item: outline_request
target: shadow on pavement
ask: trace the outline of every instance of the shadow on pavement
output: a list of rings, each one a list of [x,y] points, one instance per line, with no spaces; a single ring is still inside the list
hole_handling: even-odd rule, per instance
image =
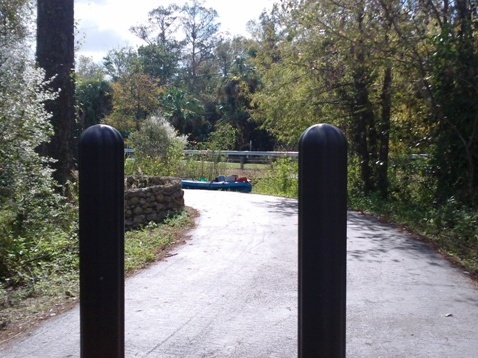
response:
[[[270,213],[279,214],[290,217],[298,215],[298,205],[297,200],[293,199],[283,198],[279,198],[279,200],[271,200],[264,196],[264,200],[255,202],[256,204],[261,206],[267,208]]]
[[[430,246],[413,238],[401,233],[397,227],[393,225],[381,223],[375,218],[358,214],[354,212],[349,212],[348,217],[348,231],[354,233],[353,238],[359,248],[348,249],[349,254],[352,258],[360,260],[365,259],[371,261],[383,261],[384,255],[389,254],[397,250],[407,251],[408,254],[417,259],[426,260],[430,265],[441,266],[442,264],[441,258],[437,253],[432,250]],[[391,260],[397,260],[395,257]]]

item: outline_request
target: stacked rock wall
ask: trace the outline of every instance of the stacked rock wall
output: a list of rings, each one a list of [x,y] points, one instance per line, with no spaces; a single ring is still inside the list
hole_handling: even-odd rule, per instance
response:
[[[175,212],[179,211],[184,208],[184,192],[183,192],[180,179],[169,177],[129,177],[125,178],[125,228],[129,229],[146,225],[150,222],[158,222]]]

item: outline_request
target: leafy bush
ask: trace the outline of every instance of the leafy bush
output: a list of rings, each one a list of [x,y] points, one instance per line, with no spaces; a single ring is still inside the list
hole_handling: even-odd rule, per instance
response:
[[[27,1],[0,5],[0,14],[5,15],[5,6],[10,10],[16,7],[15,11],[6,12],[10,20],[0,23],[0,193],[0,287],[26,285],[33,287],[46,276],[57,270],[67,270],[76,264],[75,255],[68,257],[69,252],[75,253],[77,246],[74,226],[76,211],[56,192],[49,167],[50,159],[39,155],[36,148],[49,141],[52,130],[48,114],[44,109],[44,102],[55,98],[56,94],[45,90],[47,83],[44,79],[44,72],[37,68],[29,56],[30,49],[26,41],[28,27],[20,24],[27,24]]]
[[[297,198],[298,194],[298,163],[296,159],[290,158],[278,158],[272,165],[270,172],[264,177],[257,180],[254,184],[254,192],[259,192],[265,194],[275,195],[288,197]]]
[[[233,128],[233,126],[226,122],[220,121],[215,124],[215,130],[209,134],[208,139],[205,144],[207,149],[216,150],[230,150],[234,149],[238,133],[237,129]]]
[[[142,174],[154,176],[161,175],[175,175],[179,170],[180,163],[183,157],[183,150],[186,143],[186,136],[180,136],[168,121],[160,116],[154,115],[146,119],[142,124],[140,130],[132,134],[130,138],[130,143],[134,150],[134,156],[128,159],[125,165],[125,170],[128,175],[138,174]]]

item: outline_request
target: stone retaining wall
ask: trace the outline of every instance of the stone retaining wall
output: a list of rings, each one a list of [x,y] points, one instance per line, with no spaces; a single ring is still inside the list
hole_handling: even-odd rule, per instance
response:
[[[184,208],[184,193],[182,189],[180,179],[171,177],[151,177],[137,176],[135,177],[129,177],[125,178],[125,229],[129,229],[146,225],[150,222],[159,222],[171,214]]]

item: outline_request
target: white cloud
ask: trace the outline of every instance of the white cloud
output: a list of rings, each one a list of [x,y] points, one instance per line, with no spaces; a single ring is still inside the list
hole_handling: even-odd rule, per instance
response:
[[[131,26],[146,22],[148,12],[159,6],[166,6],[172,3],[182,6],[186,1],[165,0],[160,2],[153,0],[120,1],[116,0],[75,0],[75,17],[78,22],[78,35],[81,45],[80,54],[89,56],[99,61],[105,54],[109,50],[129,45],[136,46],[142,42],[129,31]],[[214,8],[218,13],[222,31],[226,31],[234,35],[247,35],[246,24],[249,20],[257,19],[264,8],[270,8],[275,0],[206,0],[205,7]]]

